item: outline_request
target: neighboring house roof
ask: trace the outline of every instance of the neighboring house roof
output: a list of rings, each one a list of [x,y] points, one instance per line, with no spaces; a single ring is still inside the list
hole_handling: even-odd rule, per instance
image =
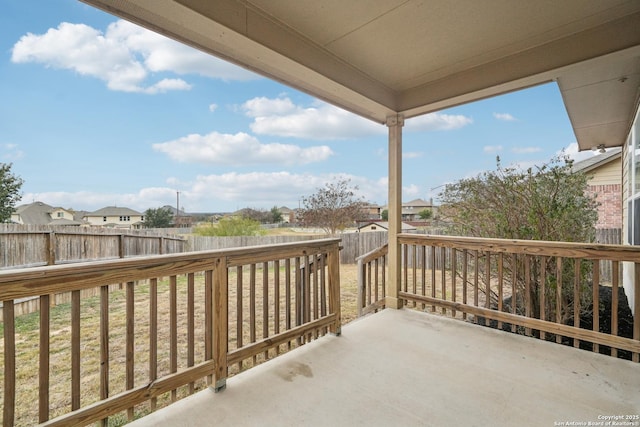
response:
[[[110,206],[99,209],[93,212],[86,213],[84,217],[101,216],[124,216],[126,215],[131,216],[135,215],[137,216],[141,216],[141,213],[129,208],[123,207]]]
[[[403,207],[430,207],[434,206],[432,201],[428,202],[418,198],[408,202],[402,204]]]
[[[60,210],[71,213],[71,212],[59,207],[55,207],[39,201],[35,201],[35,202],[18,206],[13,213],[19,215],[23,224],[44,225],[81,225],[82,221],[74,221],[58,219],[51,216],[52,212]]]
[[[362,229],[371,225],[380,226],[378,227],[385,229],[383,230],[388,230],[389,226],[389,222],[385,221],[372,221],[358,227],[358,230]],[[409,231],[416,230],[416,227],[413,226],[402,221],[401,225],[402,231]]]
[[[168,210],[172,213],[171,214],[175,216],[177,211],[181,217],[192,216],[193,214],[185,212],[182,208],[178,211],[175,206],[167,205],[163,205],[160,209]]]
[[[612,161],[614,161],[620,158],[623,150],[619,147],[610,149],[605,152],[574,163],[572,166],[573,171],[576,172],[581,171],[586,173],[603,165]]]
[[[72,226],[77,226],[81,225],[86,224],[85,222],[81,221],[65,219],[59,218],[51,220],[48,225]]]

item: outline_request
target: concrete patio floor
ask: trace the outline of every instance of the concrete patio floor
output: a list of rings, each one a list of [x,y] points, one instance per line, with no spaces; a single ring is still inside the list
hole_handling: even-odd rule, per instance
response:
[[[354,426],[540,426],[585,425],[602,421],[607,426],[605,417],[640,415],[640,364],[495,330],[463,322],[409,310],[393,310],[389,309],[345,325],[341,337],[327,336],[229,379],[225,391],[218,393],[205,390],[134,422],[130,426]]]

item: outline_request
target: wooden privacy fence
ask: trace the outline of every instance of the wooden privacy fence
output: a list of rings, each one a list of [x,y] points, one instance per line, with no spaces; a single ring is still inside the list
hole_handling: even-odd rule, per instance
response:
[[[200,236],[187,236],[187,242],[188,250],[197,251],[261,245],[268,245],[318,239],[330,238],[333,236],[323,235],[318,235],[288,236],[244,236],[222,237]],[[376,232],[350,233],[345,233],[338,236],[341,239],[340,264],[355,264],[357,257],[383,245],[387,243],[388,239],[386,231]]]
[[[11,226],[3,225],[0,229],[0,269],[22,267],[27,267],[104,259],[123,258],[133,256],[182,252],[186,250],[186,240],[180,237],[153,234],[141,231],[129,230],[118,230],[102,228],[58,227]]]
[[[0,225],[0,269],[29,267],[106,259],[121,258],[154,254],[179,253],[186,249],[186,241],[180,237],[159,235],[133,230],[118,230],[97,228],[24,226],[23,225]],[[39,310],[40,298],[30,297],[14,301],[15,315],[23,315]],[[55,305],[69,302],[71,294],[55,294],[50,300],[50,304]],[[82,297],[95,296],[96,289],[83,290]],[[0,317],[4,306],[0,301]]]
[[[402,253],[402,276],[399,297],[412,306],[463,319],[471,315],[476,322],[527,335],[569,344],[617,356],[619,351],[627,352],[632,360],[638,362],[640,353],[640,250],[631,246],[607,245],[434,236],[423,236],[403,234],[399,236]],[[634,287],[633,299],[628,302],[637,314],[627,326],[618,321],[624,316],[620,302],[623,265],[626,271],[635,272],[630,276]],[[601,262],[609,263],[612,274],[611,282],[605,282],[600,273]],[[425,268],[427,259],[433,259],[439,254],[442,262],[432,269]],[[626,336],[620,335],[626,326]]]
[[[339,239],[322,239],[288,244],[130,258],[0,271],[0,301],[4,302],[2,351],[5,366],[1,372],[3,425],[32,425],[38,422],[48,426],[84,425],[99,421],[105,426],[110,416],[118,424],[165,405],[208,385],[221,390],[228,376],[330,332],[338,334],[340,329]],[[28,318],[14,316],[14,300],[38,296],[42,310]],[[72,297],[69,305],[50,308],[49,296],[69,292]],[[97,287],[99,296],[81,299],[81,291]],[[112,289],[112,283],[126,283],[124,289]]]

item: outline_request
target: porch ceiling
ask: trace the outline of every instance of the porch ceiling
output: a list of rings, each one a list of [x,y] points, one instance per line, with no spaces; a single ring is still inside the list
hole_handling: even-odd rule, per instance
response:
[[[546,82],[557,80],[581,148],[586,149],[602,144],[616,146],[624,143],[638,100],[640,79],[640,3],[636,0],[540,0],[535,2],[504,0],[430,0],[325,0],[82,0],[97,7],[279,81],[382,124],[389,115],[402,114],[407,118]]]

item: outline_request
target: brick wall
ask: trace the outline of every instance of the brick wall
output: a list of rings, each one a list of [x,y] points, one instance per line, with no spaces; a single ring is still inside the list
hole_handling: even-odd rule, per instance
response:
[[[587,194],[591,196],[595,196],[596,200],[599,204],[598,209],[598,221],[595,228],[622,228],[622,190],[620,184],[611,184],[609,185],[596,185],[588,186],[587,190]]]

